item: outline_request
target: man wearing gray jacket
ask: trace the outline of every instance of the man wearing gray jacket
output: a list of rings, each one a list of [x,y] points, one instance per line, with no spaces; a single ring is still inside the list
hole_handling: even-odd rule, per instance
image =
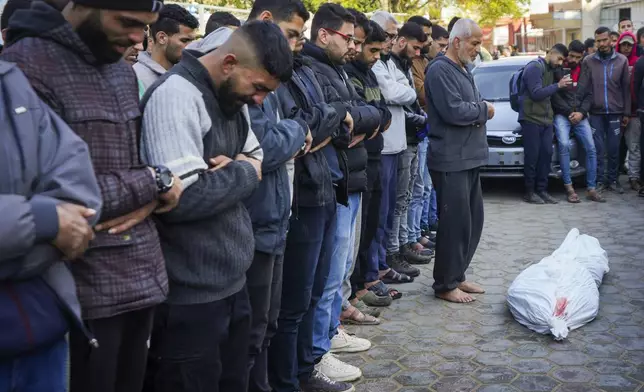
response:
[[[479,54],[482,37],[482,31],[476,23],[468,19],[461,19],[455,23],[450,35],[447,55],[436,58],[428,68],[425,82],[426,100],[428,109],[430,146],[428,156],[428,164],[437,193],[440,221],[437,234],[433,286],[437,297],[451,302],[468,303],[474,300],[470,293],[484,293],[482,288],[465,280],[465,273],[477,248],[482,232],[484,216],[479,169],[488,161],[488,148],[486,136],[486,121],[494,116],[494,108],[490,103],[483,101],[468,68]]]
[[[85,332],[88,344],[97,345],[82,324],[74,280],[64,260],[76,260],[87,248],[94,236],[91,226],[98,218],[96,211],[101,211],[101,198],[87,146],[50,108],[40,101],[25,77],[14,64],[0,62],[0,126],[3,131],[0,135],[0,166],[4,169],[0,181],[0,311],[0,323],[2,331],[0,338],[0,390],[33,391],[45,385],[48,391],[62,392],[66,390],[65,366],[68,353],[68,346],[65,336],[71,326]]]

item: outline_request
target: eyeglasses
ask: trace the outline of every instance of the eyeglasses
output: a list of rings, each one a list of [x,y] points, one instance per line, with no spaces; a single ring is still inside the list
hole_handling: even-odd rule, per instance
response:
[[[385,41],[392,41],[396,39],[398,35],[399,34],[391,33],[386,33],[387,35],[387,40]]]
[[[336,34],[342,37],[346,42],[348,44],[352,41],[356,42],[355,41],[355,39],[353,36],[347,35],[332,29],[326,28],[323,29],[333,34]]]

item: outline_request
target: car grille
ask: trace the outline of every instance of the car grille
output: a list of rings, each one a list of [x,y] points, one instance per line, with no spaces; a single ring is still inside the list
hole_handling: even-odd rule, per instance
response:
[[[487,138],[489,147],[521,147],[523,146],[522,139],[521,137],[517,135],[515,140],[514,143],[508,144],[503,141],[503,137],[499,136],[488,136]]]

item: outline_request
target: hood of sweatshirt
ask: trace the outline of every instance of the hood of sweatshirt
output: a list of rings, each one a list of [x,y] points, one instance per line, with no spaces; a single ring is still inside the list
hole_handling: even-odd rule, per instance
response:
[[[50,40],[68,48],[72,51],[76,53],[88,63],[94,65],[101,65],[92,52],[59,11],[46,3],[41,1],[34,1],[30,9],[17,10],[10,20],[7,32],[7,46],[23,38],[30,37],[37,37]]]
[[[212,32],[199,41],[195,41],[188,45],[186,49],[198,52],[202,54],[206,54],[216,49],[225,43],[233,33],[232,29],[226,27],[222,27]]]
[[[159,76],[164,74],[168,71],[158,63],[152,59],[151,55],[147,52],[144,51],[139,53],[137,60],[137,63],[147,68]]]
[[[625,37],[629,37],[632,38],[633,42],[633,46],[631,52],[627,57],[629,62],[629,66],[634,66],[638,58],[637,53],[637,40],[636,36],[632,32],[626,31],[620,35],[619,40],[618,38],[617,48],[619,48],[619,46],[622,42]]]

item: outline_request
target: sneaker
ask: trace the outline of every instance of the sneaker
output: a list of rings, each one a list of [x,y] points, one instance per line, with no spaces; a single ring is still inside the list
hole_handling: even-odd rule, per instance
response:
[[[405,259],[411,263],[416,264],[427,264],[431,262],[432,257],[422,253],[423,248],[421,244],[415,243],[419,245],[419,248],[413,246],[414,244],[409,243],[404,245],[400,249],[400,253]]]
[[[356,353],[366,351],[371,348],[371,343],[369,340],[350,335],[342,329],[340,327],[337,334],[331,339],[331,346],[330,353]]]
[[[387,261],[389,266],[396,272],[400,274],[404,274],[410,277],[416,277],[420,275],[420,271],[418,268],[411,266],[407,260],[399,254],[394,254],[390,261]]]
[[[302,392],[354,392],[355,390],[354,386],[348,383],[334,381],[316,369],[308,380],[304,382],[300,381],[300,388]]]
[[[432,232],[437,232],[438,230],[438,222],[434,222],[436,223],[431,224],[429,228],[429,231]]]
[[[542,191],[538,193],[538,197],[542,199],[545,203],[550,204],[558,204],[558,201],[555,199],[545,191]]]
[[[629,181],[631,189],[637,192],[639,192],[642,187],[639,180],[634,178],[633,178],[629,180]]]
[[[619,181],[611,183],[605,189],[611,192],[618,192],[616,193],[622,194],[624,193],[624,189],[620,183]]]
[[[421,244],[424,248],[429,249],[435,249],[435,242],[426,237],[421,237],[417,239],[417,242]]]
[[[524,201],[531,204],[536,204],[540,205],[544,204],[544,202],[538,195],[533,192],[527,192],[524,196]]]
[[[348,382],[357,380],[362,377],[362,373],[360,369],[354,366],[341,361],[334,354],[328,353],[324,355],[319,363],[315,365],[315,370],[316,370],[329,378],[330,380],[338,382]]]

